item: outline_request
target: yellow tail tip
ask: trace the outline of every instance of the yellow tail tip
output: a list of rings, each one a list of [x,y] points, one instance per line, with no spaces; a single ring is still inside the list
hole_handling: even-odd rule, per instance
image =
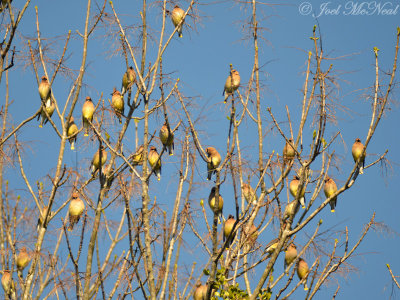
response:
[[[169,156],[173,156],[173,153],[170,153]]]
[[[85,133],[84,136],[89,136],[89,134]]]
[[[331,212],[334,213],[335,211],[335,209],[331,209]]]
[[[39,128],[42,128],[43,127],[40,123],[39,126]]]
[[[304,291],[308,291],[308,289],[310,288],[306,287],[305,286]]]
[[[305,206],[302,206],[302,209],[305,209]]]

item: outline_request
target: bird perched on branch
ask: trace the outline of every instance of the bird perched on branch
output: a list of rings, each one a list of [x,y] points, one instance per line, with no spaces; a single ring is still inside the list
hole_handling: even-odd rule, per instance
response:
[[[227,220],[225,221],[224,226],[223,232],[224,234],[224,238],[225,240],[229,239],[229,240],[227,244],[227,248],[229,248],[231,244],[235,237],[235,232],[232,233],[232,236],[231,234],[234,225],[236,221],[233,215],[229,215]]]
[[[357,138],[354,143],[352,147],[352,155],[355,163],[359,162],[358,163],[359,174],[363,174],[363,170],[365,162],[365,151],[363,154],[364,146],[359,138]]]
[[[171,13],[171,19],[175,27],[178,27],[177,32],[179,37],[182,38],[182,32],[184,20],[184,17],[185,11],[182,9],[177,5],[175,5],[175,6]],[[181,22],[182,20],[182,24]]]
[[[84,136],[88,136],[89,134],[90,124],[91,123],[88,123],[93,121],[93,116],[95,108],[94,103],[93,105],[92,99],[88,96],[87,96],[83,105],[82,110],[82,118],[83,126],[85,130]]]
[[[293,145],[293,140],[291,137],[288,141],[290,142],[288,143],[287,141],[286,143],[283,150],[283,158],[285,163],[287,163],[294,159],[295,155],[295,151],[292,145]]]
[[[28,252],[27,251],[26,247],[22,247],[19,253],[18,254],[16,261],[17,269],[18,271],[21,275],[22,277],[22,272],[24,268],[28,265],[31,259],[31,258]]]
[[[251,203],[254,205],[256,205],[257,201],[257,197],[255,192],[253,188],[248,184],[244,183],[242,186],[242,193],[247,203]]]
[[[288,266],[294,261],[297,256],[297,247],[293,244],[295,243],[291,243],[287,248],[285,252],[284,266],[284,270],[286,270],[287,266]],[[285,271],[287,275],[288,275],[288,271]]]
[[[298,264],[297,269],[297,273],[300,280],[303,280],[304,278],[304,290],[307,291],[308,289],[307,285],[307,281],[306,279],[308,275],[309,271],[309,269],[308,265],[304,259],[300,258]]]
[[[48,121],[48,119],[45,110],[51,118],[55,110],[55,103],[50,97],[49,101],[47,101],[49,104],[49,106],[46,106],[41,108],[41,112],[38,116],[38,121],[41,116],[41,122],[40,120],[39,128],[42,128]]]
[[[124,101],[123,97],[119,91],[114,87],[114,89],[112,95],[112,106],[115,112],[115,113],[119,120],[119,123],[122,124],[122,117],[120,116],[124,115]]]
[[[296,198],[299,192],[300,180],[300,178],[296,175],[294,175],[293,179],[290,183],[289,188],[291,195]],[[303,209],[305,208],[305,196],[304,198],[305,192],[305,186],[303,186],[299,196],[299,201]]]
[[[290,202],[286,205],[284,212],[283,220],[285,221],[291,217],[291,216],[296,214],[298,211],[299,207],[298,205],[296,210],[296,200],[294,200]]]
[[[152,146],[151,147],[148,156],[148,160],[153,170],[153,172],[157,177],[157,178],[159,182],[161,178],[161,159],[157,151],[156,147]]]
[[[68,123],[67,134],[69,142],[71,146],[71,150],[74,150],[75,148],[75,143],[77,139],[77,137],[76,133],[78,132],[78,128],[74,121],[74,119],[72,115]]]
[[[4,269],[2,278],[1,280],[2,286],[6,295],[10,298],[13,299],[17,299],[16,296],[15,286],[14,282],[12,278],[12,275],[9,270],[5,270]]]
[[[207,168],[208,173],[207,180],[211,180],[211,177],[213,173],[216,173],[216,169],[219,165],[221,161],[221,157],[217,150],[216,149],[212,147],[208,147],[207,149],[206,147],[206,153],[208,157]]]
[[[101,145],[100,148],[95,154],[91,162],[90,168],[92,176],[96,173],[96,171],[106,163],[108,154],[103,145]],[[101,162],[100,159],[100,153],[101,155]]]
[[[328,176],[327,176],[324,182],[325,182],[324,187],[324,191],[326,198],[329,198],[333,196],[337,191],[337,186],[334,180]],[[337,195],[330,200],[330,202],[331,212],[335,212],[336,202],[337,204]]]
[[[51,90],[50,84],[46,76],[44,76],[41,78],[41,82],[39,85],[38,89],[41,100],[44,102],[45,106],[48,107],[50,106]]]
[[[164,123],[159,132],[159,136],[163,146],[167,148],[170,156],[173,155],[174,145],[174,135],[170,128],[168,127],[167,123]]]
[[[206,300],[207,298],[207,285],[203,285],[199,282],[198,284],[197,282],[196,288],[193,295],[193,299],[196,300]]]
[[[70,201],[69,210],[69,225],[68,230],[71,231],[73,230],[75,224],[78,223],[81,216],[85,208],[85,204],[84,203],[79,197],[78,193],[74,192],[72,195],[72,200]]]
[[[136,79],[136,74],[132,66],[130,66],[124,74],[122,80],[122,85],[121,92],[123,96],[132,86],[135,83]]]
[[[225,104],[227,100],[229,96],[229,95],[233,95],[233,94],[238,88],[240,84],[240,76],[238,71],[234,69],[233,68],[230,74],[226,80],[223,92],[224,98],[224,102]]]
[[[216,204],[216,196],[215,198],[216,191],[216,187],[212,187],[212,188],[209,195],[208,202],[211,209],[214,212]],[[223,207],[224,202],[222,197],[220,193],[219,192],[218,202],[218,206],[215,211],[218,215],[222,213]]]

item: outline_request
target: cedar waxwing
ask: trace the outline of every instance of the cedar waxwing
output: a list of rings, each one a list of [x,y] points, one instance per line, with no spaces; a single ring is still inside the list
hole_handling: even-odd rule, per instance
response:
[[[74,192],[72,195],[72,200],[70,201],[69,210],[69,226],[67,230],[72,231],[75,224],[78,223],[81,216],[85,208],[85,204],[84,203],[79,197],[78,193]]]
[[[28,265],[31,259],[30,256],[27,251],[26,247],[22,247],[18,255],[16,260],[17,270],[20,272],[22,272],[24,268]]]
[[[42,217],[39,212],[39,217],[37,223],[37,232],[39,232],[40,228],[41,227],[43,223],[43,219],[44,217],[47,213],[48,207],[46,206],[44,206],[42,211],[43,215]],[[51,218],[54,214],[53,212],[50,212],[49,217],[47,218]]]
[[[93,116],[95,108],[94,103],[93,105],[92,99],[88,96],[87,96],[82,108],[82,118],[83,126],[85,130],[84,136],[88,136],[90,127],[89,121],[92,122],[93,120]]]
[[[223,231],[225,240],[228,239],[233,229],[233,227],[236,221],[233,215],[229,215],[227,220],[225,222]],[[231,244],[235,237],[236,233],[234,232],[233,232],[227,244],[227,248],[229,248]]]
[[[288,162],[289,162],[294,159],[295,155],[295,151],[292,145],[293,145],[293,140],[291,137],[288,141],[290,142],[290,145],[287,141],[286,143],[283,150],[283,158],[285,163]]]
[[[159,155],[156,148],[157,147],[151,146],[150,150],[148,154],[148,160],[152,168],[154,173],[157,177],[157,178],[159,182],[161,178],[161,157],[159,160]]]
[[[255,192],[253,188],[248,184],[247,185],[246,183],[242,185],[242,192],[245,199],[247,203],[251,203],[254,205],[256,205],[257,201],[257,197]]]
[[[103,145],[100,146],[100,147],[100,151],[99,150],[96,152],[91,162],[90,168],[92,176],[95,174],[98,169],[104,165],[107,160],[107,151],[105,150]],[[100,161],[100,152],[101,151],[101,164]]]
[[[229,95],[233,95],[233,94],[238,88],[240,84],[240,76],[238,71],[233,69],[231,74],[230,74],[226,80],[223,92],[224,97],[224,102],[225,104],[227,100],[229,96]]]
[[[70,122],[68,123],[67,134],[68,137],[73,135],[77,133],[78,132],[78,128],[74,121],[73,115],[72,117],[71,115]],[[67,139],[69,140],[71,146],[71,150],[74,150],[75,148],[75,144],[77,137],[77,135],[74,136]]]
[[[328,176],[327,176],[325,180],[324,191],[326,198],[330,198],[332,196],[337,192],[337,188],[336,184],[333,179]],[[335,209],[337,201],[337,196],[336,196],[330,200],[330,202],[331,212],[335,212]]]
[[[144,148],[143,144],[139,146],[132,158],[132,165],[134,166],[138,165],[142,165],[143,163],[143,154]]]
[[[183,19],[185,13],[186,12],[177,5],[175,5],[175,6],[171,13],[171,18],[174,25],[176,27],[179,25],[177,32],[180,38],[182,38],[182,29],[184,21],[183,21],[182,21]],[[182,24],[180,24],[181,20]]]
[[[291,216],[296,214],[298,211],[299,207],[298,205],[296,210],[296,200],[294,200],[290,202],[286,205],[284,212],[283,220],[285,221],[291,217]]]
[[[170,156],[173,155],[174,143],[174,135],[171,130],[172,129],[168,130],[168,127],[166,123],[164,123],[159,132],[159,136],[161,141],[164,146],[164,147],[168,148],[168,151]]]
[[[135,82],[136,80],[136,74],[132,66],[130,66],[126,72],[124,74],[122,80],[122,89],[121,87],[122,92],[121,92],[123,96],[127,91],[128,91]]]
[[[209,195],[208,202],[211,209],[214,213],[214,209],[216,200],[215,196],[216,188],[214,187],[213,186]],[[216,212],[217,214],[221,214],[223,209],[223,204],[224,202],[222,197],[219,191],[219,194],[218,207]]]
[[[50,85],[46,76],[43,76],[41,79],[41,83],[40,83],[38,88],[40,97],[43,101],[44,102],[46,107],[50,106],[50,101],[49,103],[51,96],[51,89]]]
[[[308,265],[304,259],[300,258],[298,264],[297,269],[297,273],[300,280],[303,280],[304,278],[304,290],[307,291],[308,289],[307,285],[307,281],[306,279],[309,272],[309,268]]]
[[[219,165],[221,161],[221,157],[220,155],[215,148],[211,147],[209,147],[205,149],[209,160],[207,164],[207,168],[208,172],[207,180],[211,180],[211,177],[213,173],[216,173],[216,170],[215,170]]]
[[[44,109],[42,105],[42,107],[40,115],[38,115],[38,120],[41,116],[41,122],[40,120],[39,128],[42,128],[44,124],[46,124],[48,121],[48,119],[45,112],[45,109],[50,117],[53,115],[53,114],[55,110],[55,102],[50,98],[49,102],[49,106],[46,106]]]
[[[250,246],[253,246],[257,238],[259,233],[258,234],[257,228],[253,223],[249,229],[246,223],[244,226],[244,231],[245,243]]]
[[[15,288],[15,286],[10,271],[4,269],[2,278],[1,280],[2,286],[4,290],[5,294],[6,294],[12,299],[16,299]]]
[[[119,123],[122,124],[122,120],[121,115],[124,115],[124,101],[123,97],[119,91],[118,92],[114,86],[114,89],[112,95],[112,106],[119,120]]]
[[[265,251],[270,254],[272,254],[275,250],[278,245],[279,241],[279,238],[276,238],[272,240],[267,244],[266,249]]]
[[[362,144],[360,139],[358,138],[357,138],[354,143],[352,147],[352,155],[355,162],[360,161],[358,162],[359,174],[363,174],[363,170],[365,161],[365,153],[363,154],[364,145]]]
[[[292,242],[288,247],[285,252],[284,266],[284,270],[286,270],[287,266],[288,266],[294,261],[297,256],[297,249],[296,247]],[[288,271],[286,273],[288,276]]]
[[[196,300],[206,300],[207,289],[207,285],[203,285],[199,282],[198,284],[197,282],[196,288],[193,295],[193,299]]]
[[[298,194],[298,190],[300,183],[300,179],[298,176],[294,175],[293,179],[290,183],[289,188],[291,195],[296,198],[297,194]],[[299,201],[303,209],[305,208],[305,196],[304,198],[305,192],[305,187],[303,186],[300,196]]]

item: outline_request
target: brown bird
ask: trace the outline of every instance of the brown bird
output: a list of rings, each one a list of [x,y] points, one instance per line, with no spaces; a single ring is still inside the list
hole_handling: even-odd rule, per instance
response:
[[[287,266],[288,266],[294,261],[297,256],[297,248],[292,242],[288,247],[285,252],[284,267],[284,269],[287,275],[288,275],[288,270],[286,271]]]
[[[243,231],[245,239],[246,244],[251,247],[254,245],[257,238],[259,234],[257,230],[257,227],[253,224],[252,224],[249,229],[247,224],[246,224]]]
[[[248,184],[244,183],[242,186],[242,193],[244,197],[247,202],[247,203],[251,203],[254,205],[256,205],[257,201],[257,197],[255,192],[253,188]]]
[[[300,183],[300,178],[296,175],[294,175],[293,179],[290,183],[289,188],[291,195],[296,198],[297,196]],[[305,192],[305,187],[303,186],[301,193],[299,197],[299,201],[303,209],[305,208],[305,196],[304,198]]]
[[[286,143],[283,150],[283,158],[285,163],[289,162],[294,159],[295,155],[295,151],[292,145],[293,145],[293,139],[291,138],[288,140],[289,142],[290,143],[286,142]]]
[[[103,145],[101,145],[100,148],[95,154],[91,162],[90,168],[92,176],[96,173],[96,171],[106,163],[108,154]],[[100,160],[100,152],[101,154],[101,163]]]
[[[51,96],[51,89],[50,85],[46,76],[44,76],[41,78],[41,82],[39,85],[38,89],[41,100],[44,102],[46,107],[50,106],[50,101],[49,103]]]
[[[352,154],[353,158],[356,163],[358,162],[359,174],[363,174],[363,170],[365,162],[365,151],[363,154],[364,146],[359,138],[357,138],[354,143],[352,147]]]
[[[227,220],[225,222],[223,231],[225,240],[229,239],[228,243],[227,244],[227,248],[229,248],[231,244],[235,237],[236,233],[234,231],[231,236],[231,234],[234,225],[236,221],[233,215],[229,215]]]
[[[89,135],[90,123],[88,123],[93,121],[93,116],[95,108],[94,103],[93,105],[92,99],[88,96],[87,96],[82,108],[82,118],[83,126],[85,130],[84,136],[88,136]]]
[[[215,207],[216,203],[216,198],[215,196],[216,188],[214,187],[213,186],[209,195],[208,202],[211,209],[214,212]],[[219,192],[218,202],[218,206],[216,210],[216,212],[218,215],[222,213],[223,208],[223,204],[224,202],[222,197],[220,193]]]
[[[291,217],[291,216],[296,214],[298,211],[299,207],[298,205],[296,210],[296,200],[294,200],[290,202],[286,205],[284,212],[283,220],[285,221]]]
[[[22,247],[17,257],[16,262],[17,267],[18,271],[22,272],[24,268],[28,265],[31,259],[31,258],[27,251],[26,247]]]
[[[184,21],[184,17],[185,11],[182,9],[177,5],[175,5],[175,6],[171,13],[171,17],[173,24],[175,27],[179,26],[177,30],[178,35],[181,39],[182,37],[182,29]],[[182,20],[182,24],[181,22]]]
[[[216,149],[212,147],[209,147],[205,149],[209,160],[207,163],[207,167],[208,173],[207,180],[211,180],[211,177],[213,173],[216,173],[216,169],[219,165],[221,161],[221,157],[217,150]]]
[[[74,121],[74,119],[72,115],[68,124],[67,133],[68,139],[71,145],[71,150],[74,150],[75,148],[75,144],[77,137],[77,135],[74,135],[78,132],[78,128]]]
[[[5,270],[4,269],[2,278],[1,280],[2,286],[6,295],[12,299],[16,299],[15,286],[15,285],[13,281],[12,276],[9,270]]]
[[[144,148],[143,144],[138,147],[138,148],[135,152],[132,158],[132,165],[134,166],[138,165],[142,165],[143,163],[143,154]]]
[[[79,220],[85,208],[85,204],[84,203],[79,197],[78,193],[74,192],[72,195],[72,200],[70,201],[69,210],[69,225],[68,230],[71,231],[73,230],[75,224],[79,222]]]
[[[171,130],[171,129],[168,128],[167,123],[164,123],[159,132],[159,136],[162,143],[164,147],[168,148],[168,151],[170,156],[173,155],[174,145],[174,135]]]
[[[44,109],[42,105],[40,116],[39,114],[38,116],[38,120],[41,116],[41,122],[40,120],[39,128],[42,128],[44,124],[46,124],[48,121],[48,119],[45,112],[46,110],[50,118],[53,114],[55,110],[55,102],[50,98],[49,102],[49,106],[45,106],[45,108]]]
[[[122,117],[120,116],[124,115],[124,99],[120,92],[116,90],[115,86],[112,95],[112,106],[119,120],[119,123],[122,124]]]
[[[148,160],[153,170],[153,172],[157,177],[158,181],[160,181],[161,177],[161,159],[157,151],[156,147],[152,146],[151,147],[148,156]]]
[[[124,74],[122,80],[122,89],[121,87],[122,92],[121,92],[123,96],[129,89],[130,89],[135,82],[136,80],[136,74],[132,66],[130,66],[126,72]]]
[[[267,253],[272,254],[275,250],[277,247],[279,242],[279,238],[274,238],[276,239],[271,240],[267,245],[265,250]]]
[[[326,198],[329,198],[333,196],[337,191],[337,186],[334,180],[328,176],[327,176],[324,182],[325,182],[324,187],[324,191]],[[330,202],[331,212],[335,212],[336,202],[337,204],[337,195],[330,200]]]
[[[308,275],[309,271],[309,269],[308,265],[304,259],[300,258],[298,264],[297,269],[297,273],[300,280],[303,280],[304,278],[304,290],[307,291],[308,289],[307,285],[307,281],[306,279]]]
[[[238,71],[234,69],[233,68],[231,73],[226,80],[223,92],[224,97],[224,102],[225,104],[227,100],[229,96],[229,95],[233,95],[233,94],[238,88],[240,84],[240,76]]]
[[[196,300],[206,300],[207,298],[207,285],[203,285],[199,282],[198,284],[197,282],[196,288],[193,295],[193,299]]]

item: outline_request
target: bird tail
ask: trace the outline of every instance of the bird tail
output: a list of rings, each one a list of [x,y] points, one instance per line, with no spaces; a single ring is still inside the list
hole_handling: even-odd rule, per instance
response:
[[[303,209],[305,209],[305,197],[300,197],[299,201]]]

